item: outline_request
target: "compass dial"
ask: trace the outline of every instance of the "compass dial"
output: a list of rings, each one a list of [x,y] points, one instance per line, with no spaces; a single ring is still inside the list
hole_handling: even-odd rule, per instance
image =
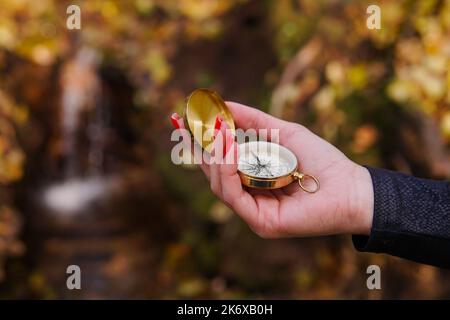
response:
[[[238,170],[246,175],[257,178],[272,179],[287,175],[295,171],[297,167],[297,160],[294,154],[289,149],[274,143],[263,141],[254,141],[252,142],[243,143],[239,145]]]

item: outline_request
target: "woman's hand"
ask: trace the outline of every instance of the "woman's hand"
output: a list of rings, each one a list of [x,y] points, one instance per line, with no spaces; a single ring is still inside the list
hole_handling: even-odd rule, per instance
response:
[[[279,129],[279,143],[294,152],[303,171],[316,176],[321,184],[320,190],[312,195],[300,189],[298,183],[294,182],[284,188],[272,190],[261,190],[242,187],[237,170],[237,161],[232,164],[202,164],[201,168],[209,180],[213,192],[226,204],[245,220],[252,230],[263,238],[306,236],[314,236],[345,233],[369,235],[372,223],[373,207],[373,192],[371,178],[367,169],[349,160],[342,152],[301,125],[281,120],[256,109],[232,102],[226,102],[232,113],[236,126],[244,130],[251,129]],[[172,117],[173,124],[179,128],[184,128],[183,120],[175,113]],[[222,133],[230,140],[225,121],[219,124]],[[237,143],[233,143],[228,152],[237,152]]]

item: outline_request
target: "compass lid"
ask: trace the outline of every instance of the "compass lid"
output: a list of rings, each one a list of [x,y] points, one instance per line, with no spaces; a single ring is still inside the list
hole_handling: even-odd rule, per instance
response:
[[[214,136],[213,138],[215,124],[217,116],[220,116],[227,124],[232,133],[235,134],[235,125],[230,111],[221,97],[214,91],[203,88],[194,90],[187,99],[185,110],[185,117],[188,129],[196,142],[205,150],[210,153],[212,151]]]

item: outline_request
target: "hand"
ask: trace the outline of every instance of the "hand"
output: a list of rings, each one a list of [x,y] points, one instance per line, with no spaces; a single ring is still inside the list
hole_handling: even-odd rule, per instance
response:
[[[303,171],[317,177],[321,186],[319,191],[313,194],[305,193],[295,181],[284,188],[272,190],[261,190],[242,187],[237,170],[237,164],[202,164],[201,168],[209,180],[212,190],[220,199],[245,220],[252,230],[262,237],[267,238],[325,235],[347,233],[369,235],[372,223],[373,207],[373,192],[371,178],[367,169],[349,160],[342,152],[301,125],[281,120],[256,109],[232,102],[226,102],[232,113],[236,126],[244,130],[251,129],[279,129],[279,143],[294,152]],[[171,120],[177,128],[184,128],[183,120],[175,113]],[[223,120],[219,129],[226,135],[226,124]],[[229,151],[237,152],[237,143],[234,143]]]

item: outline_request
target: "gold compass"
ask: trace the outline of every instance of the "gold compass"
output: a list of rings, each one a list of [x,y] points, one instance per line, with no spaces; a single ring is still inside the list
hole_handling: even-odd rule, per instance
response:
[[[238,151],[238,171],[242,184],[248,187],[264,189],[275,189],[284,187],[297,180],[301,189],[309,193],[314,193],[318,191],[320,187],[318,179],[311,175],[300,172],[297,158],[293,152],[284,146],[272,142],[264,141],[252,141],[239,144]],[[185,121],[193,139],[197,143],[207,152],[211,153],[213,147],[214,135],[214,127],[217,116],[221,116],[235,136],[235,126],[232,115],[222,98],[215,92],[208,89],[197,89],[188,97],[185,109]]]

